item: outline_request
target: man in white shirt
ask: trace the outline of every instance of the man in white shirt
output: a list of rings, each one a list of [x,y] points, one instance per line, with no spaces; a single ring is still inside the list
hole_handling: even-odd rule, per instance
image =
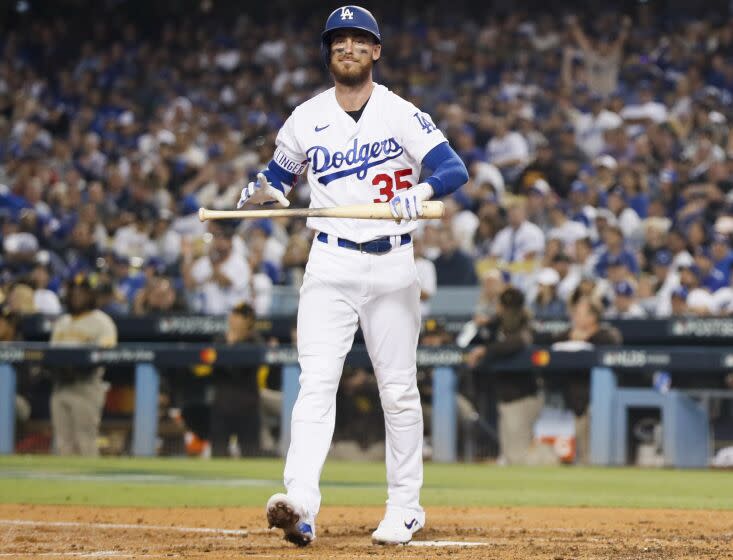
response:
[[[238,181],[233,168],[231,164],[225,163],[217,165],[214,179],[201,187],[196,194],[199,203],[202,207],[216,209],[223,209],[230,208],[233,201],[237,201],[241,188],[240,181]]]
[[[548,239],[558,239],[562,242],[565,252],[569,255],[573,255],[576,241],[589,236],[590,232],[586,226],[580,222],[568,219],[567,215],[569,208],[564,204],[559,202],[552,207],[551,206],[549,215],[552,226],[548,233]]]
[[[225,315],[237,304],[243,301],[251,301],[250,279],[251,275],[249,266],[242,253],[232,250],[232,233],[220,223],[212,222],[210,228],[213,238],[207,254],[194,261],[189,245],[184,245],[183,258],[183,273],[186,289],[194,292],[193,306],[197,312],[213,315]]]
[[[117,230],[114,237],[113,246],[115,253],[130,258],[137,257],[143,259],[153,256],[157,256],[157,247],[150,238],[151,223],[154,217],[154,213],[152,208],[142,208],[136,211],[134,220],[131,224],[122,227]]]
[[[487,155],[490,163],[494,165],[500,169],[505,179],[511,182],[516,179],[529,162],[529,148],[527,142],[518,132],[510,131],[506,120],[502,118],[497,118],[494,123],[494,135],[487,145]]]
[[[649,83],[641,83],[638,89],[638,100],[636,104],[627,105],[620,111],[620,115],[628,125],[627,131],[632,135],[644,130],[644,126],[648,124],[660,124],[666,121],[668,113],[667,108],[664,104],[654,100],[654,93]]]
[[[594,92],[591,96],[592,105],[590,113],[582,113],[578,112],[574,117],[574,122],[577,144],[589,158],[596,158],[603,150],[605,145],[604,136],[605,131],[614,129],[623,125],[623,119],[616,113],[608,110],[604,108],[604,97],[600,94]]]
[[[522,199],[516,199],[508,206],[508,218],[509,224],[498,233],[491,247],[491,256],[508,265],[512,272],[511,279],[513,284],[523,290],[528,289],[531,276],[537,266],[538,261],[544,252],[545,236],[539,227],[526,219],[526,201]]]

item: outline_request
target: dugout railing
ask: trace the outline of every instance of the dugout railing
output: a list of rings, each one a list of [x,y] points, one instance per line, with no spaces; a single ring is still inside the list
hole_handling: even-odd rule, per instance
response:
[[[664,319],[628,319],[607,321],[621,332],[625,344],[665,346],[694,345],[716,346],[733,345],[733,317],[705,318],[688,317]],[[119,340],[127,342],[206,342],[226,332],[226,316],[180,315],[166,314],[161,316],[115,317]],[[284,341],[290,340],[291,332],[295,324],[295,316],[287,314],[256,319],[256,330]],[[40,315],[25,316],[21,324],[23,339],[27,341],[48,341],[53,324],[53,318]],[[541,344],[554,334],[567,330],[571,324],[565,319],[535,319],[532,324],[536,340]],[[434,320],[442,324],[447,332],[456,334],[472,316],[461,313],[433,315],[424,321]]]
[[[710,448],[710,435],[704,402],[706,397],[731,397],[730,391],[696,389],[694,397],[703,399],[701,404],[677,390],[661,393],[651,388],[637,387],[624,390],[618,378],[624,374],[662,370],[678,376],[724,375],[733,370],[733,346],[711,347],[674,347],[624,346],[625,347],[575,351],[559,351],[544,347],[536,347],[496,365],[494,369],[500,371],[536,370],[544,374],[561,375],[565,372],[583,370],[591,371],[591,461],[596,464],[624,464],[624,424],[617,418],[624,414],[625,406],[646,406],[660,408],[670,438],[667,461],[670,466],[705,466]],[[292,408],[297,397],[299,369],[295,347],[286,346],[271,348],[252,345],[224,346],[190,343],[123,343],[112,349],[51,347],[46,343],[25,342],[0,344],[0,454],[12,453],[14,442],[14,401],[17,364],[100,366],[132,365],[135,369],[135,403],[133,420],[132,453],[137,456],[155,455],[158,417],[159,368],[183,367],[204,363],[209,365],[236,366],[267,364],[282,366],[281,453],[287,449]],[[417,354],[418,366],[433,367],[432,440],[434,461],[451,462],[457,459],[457,415],[456,404],[457,370],[464,362],[466,349],[450,347],[420,347]],[[347,364],[369,367],[369,358],[364,346],[355,346],[347,357]]]

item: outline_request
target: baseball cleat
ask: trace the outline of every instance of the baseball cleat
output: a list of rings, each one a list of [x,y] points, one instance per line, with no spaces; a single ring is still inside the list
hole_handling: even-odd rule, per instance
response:
[[[372,534],[372,544],[391,545],[406,544],[411,541],[414,534],[423,528],[425,521],[425,514],[423,513],[405,511],[393,512],[388,511],[384,519],[380,522],[378,527]]]
[[[302,547],[311,543],[315,538],[315,527],[314,523],[306,518],[305,512],[284,494],[279,493],[272,496],[267,502],[266,511],[269,528],[277,527],[283,530],[285,540]]]

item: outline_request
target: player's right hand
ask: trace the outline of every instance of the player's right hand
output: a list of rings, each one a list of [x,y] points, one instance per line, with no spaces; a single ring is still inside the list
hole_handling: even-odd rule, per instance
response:
[[[272,201],[279,202],[282,206],[287,207],[290,205],[290,201],[285,197],[284,193],[271,185],[264,174],[261,171],[257,176],[257,180],[250,183],[242,189],[240,198],[237,204],[237,208],[242,208],[246,203],[261,204]]]

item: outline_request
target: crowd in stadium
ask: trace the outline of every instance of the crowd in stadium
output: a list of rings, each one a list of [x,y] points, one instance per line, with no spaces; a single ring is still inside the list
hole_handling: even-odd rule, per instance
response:
[[[510,282],[524,291],[536,316],[566,316],[566,302],[575,290],[600,297],[608,317],[649,317],[733,315],[732,275],[733,183],[733,19],[663,22],[642,6],[632,19],[617,12],[580,18],[570,15],[465,19],[460,26],[407,20],[402,27],[385,26],[383,57],[376,66],[377,79],[430,114],[469,168],[470,181],[447,201],[444,219],[421,223],[415,243],[427,311],[436,286],[481,285],[481,309],[490,312],[502,286]],[[270,161],[278,129],[295,106],[330,85],[319,54],[320,19],[293,29],[242,18],[199,26],[193,17],[167,25],[151,36],[133,24],[98,20],[80,36],[62,19],[38,20],[0,37],[0,283],[6,304],[18,313],[60,314],[66,282],[81,271],[93,278],[104,311],[116,315],[183,311],[223,315],[243,300],[252,303],[259,315],[269,312],[273,285],[300,286],[312,236],[302,219],[199,223],[197,208],[233,209],[241,189]],[[294,206],[308,205],[308,185],[302,179],[292,194]]]

